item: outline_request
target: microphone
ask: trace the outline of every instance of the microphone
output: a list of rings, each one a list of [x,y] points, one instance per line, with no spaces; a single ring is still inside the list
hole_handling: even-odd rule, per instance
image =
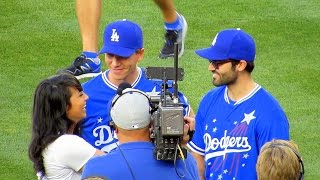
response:
[[[122,91],[126,89],[127,88],[132,88],[131,84],[130,84],[126,82],[122,82],[118,87],[117,92],[115,92],[119,95],[122,95]]]

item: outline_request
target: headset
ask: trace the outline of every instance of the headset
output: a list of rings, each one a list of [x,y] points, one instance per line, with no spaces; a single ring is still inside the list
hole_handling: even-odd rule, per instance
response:
[[[271,148],[283,146],[289,148],[296,156],[299,162],[301,167],[300,170],[299,180],[303,180],[304,178],[304,165],[301,157],[299,153],[293,148],[286,144],[274,143],[276,144],[272,144],[267,147],[270,148]]]

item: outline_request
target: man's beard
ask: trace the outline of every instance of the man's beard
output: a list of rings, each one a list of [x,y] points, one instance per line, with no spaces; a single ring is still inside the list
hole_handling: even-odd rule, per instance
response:
[[[235,83],[238,77],[236,73],[233,70],[233,72],[230,76],[229,74],[227,75],[221,75],[220,73],[214,72],[214,74],[220,78],[214,78],[216,77],[212,76],[212,84],[217,87],[225,85],[231,85]],[[218,81],[214,81],[216,80],[218,79]]]

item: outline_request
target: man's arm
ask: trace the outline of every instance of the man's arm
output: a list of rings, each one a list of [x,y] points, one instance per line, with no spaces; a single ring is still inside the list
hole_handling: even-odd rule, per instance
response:
[[[204,176],[205,171],[204,156],[198,154],[194,152],[191,152],[191,153],[195,159],[197,163],[198,170],[199,172],[200,180],[205,180],[205,174]]]

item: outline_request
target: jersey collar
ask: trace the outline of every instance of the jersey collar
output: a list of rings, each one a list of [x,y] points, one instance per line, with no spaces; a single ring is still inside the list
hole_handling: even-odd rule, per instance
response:
[[[240,104],[245,101],[251,98],[261,87],[259,84],[256,84],[255,88],[245,96],[237,101],[237,102],[234,103],[234,105],[236,105]],[[232,101],[231,101],[229,97],[227,91],[228,93],[228,87],[226,86],[224,93],[224,98],[225,100],[228,104],[232,104],[234,102]]]
[[[102,78],[104,82],[104,83],[112,89],[117,90],[118,87],[111,82],[108,78],[108,76],[109,70],[107,70],[102,74]],[[140,67],[137,67],[139,72],[138,71],[138,75],[137,77],[132,85],[133,89],[134,88],[141,78],[142,76],[142,71]]]

